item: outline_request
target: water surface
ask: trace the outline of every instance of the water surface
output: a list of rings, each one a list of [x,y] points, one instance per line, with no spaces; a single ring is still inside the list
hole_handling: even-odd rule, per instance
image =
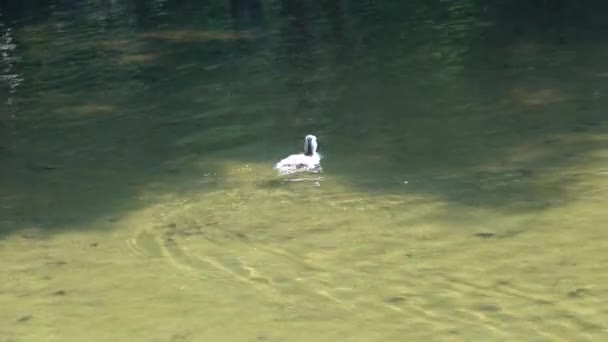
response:
[[[204,341],[299,341],[508,340],[569,341],[599,340],[607,334],[608,203],[608,69],[603,6],[487,3],[482,1],[422,2],[328,1],[313,5],[298,1],[260,2],[251,0],[229,2],[166,1],[142,2],[54,1],[0,6],[2,102],[0,109],[0,261],[4,280],[0,286],[0,336],[9,341]],[[324,174],[289,183],[272,171],[273,162],[299,150],[307,133],[319,136]]]

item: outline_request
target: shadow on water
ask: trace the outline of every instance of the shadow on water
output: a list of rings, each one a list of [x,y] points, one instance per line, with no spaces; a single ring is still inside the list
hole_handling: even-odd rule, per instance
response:
[[[413,192],[435,196],[443,201],[504,211],[540,210],[568,200],[567,186],[589,171],[574,172],[576,163],[593,164],[593,154],[606,148],[604,61],[593,56],[607,48],[590,38],[583,42],[575,40],[585,28],[580,18],[556,14],[522,35],[509,5],[482,6],[472,1],[456,1],[452,8],[442,1],[381,4],[369,1],[309,2],[285,0],[267,9],[257,0],[229,2],[161,1],[153,4],[113,2],[105,4],[61,2],[59,8],[32,1],[29,7],[0,2],[3,37],[3,78],[10,81],[0,89],[7,98],[0,114],[0,162],[2,166],[0,184],[1,228],[4,234],[24,227],[50,228],[85,227],[93,220],[115,220],[124,212],[155,202],[160,194],[221,189],[227,161],[269,164],[290,151],[303,133],[316,132],[327,157],[325,167],[351,187],[373,192]],[[534,10],[562,13],[559,7],[544,9],[539,1]],[[588,13],[592,10],[576,6],[575,13]],[[136,26],[123,24],[134,17]]]

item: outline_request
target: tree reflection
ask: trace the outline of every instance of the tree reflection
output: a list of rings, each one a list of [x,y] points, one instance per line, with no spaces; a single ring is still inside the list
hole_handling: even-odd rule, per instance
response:
[[[308,5],[310,6],[306,1],[298,0],[281,0],[281,10],[286,19],[285,28],[282,38],[282,45],[285,50],[286,61],[290,66],[291,72],[289,72],[286,83],[289,91],[298,94],[298,100],[296,106],[296,112],[304,111],[312,105],[311,98],[311,93],[314,87],[311,80],[310,76],[315,74],[314,68],[313,47],[313,36],[311,30],[309,17],[310,13]]]
[[[16,54],[17,42],[15,41],[13,29],[4,23],[4,15],[0,10],[0,76],[2,81],[0,87],[0,93],[5,96],[2,96],[3,102],[0,106],[8,110],[0,110],[0,130],[5,126],[9,134],[1,134],[5,137],[10,137],[9,144],[14,144],[16,140],[12,137],[15,133],[15,119],[17,118],[18,112],[16,97],[20,86],[23,81],[23,75],[18,72],[17,67],[18,58]]]
[[[264,20],[262,4],[260,0],[231,0],[230,2],[231,16],[237,30],[252,28],[259,28],[263,26],[263,22]]]

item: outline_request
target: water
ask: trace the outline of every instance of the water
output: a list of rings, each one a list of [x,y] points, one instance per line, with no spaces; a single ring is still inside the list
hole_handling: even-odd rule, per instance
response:
[[[540,340],[599,340],[608,335],[607,285],[608,124],[605,112],[608,90],[604,18],[608,13],[604,5],[514,2],[397,2],[348,1],[313,4],[287,0],[276,3],[249,1],[218,2],[32,1],[20,5],[0,2],[2,101],[0,112],[0,298],[0,341],[257,341]],[[299,150],[307,133],[318,135],[325,173],[288,183],[271,170],[276,161]]]

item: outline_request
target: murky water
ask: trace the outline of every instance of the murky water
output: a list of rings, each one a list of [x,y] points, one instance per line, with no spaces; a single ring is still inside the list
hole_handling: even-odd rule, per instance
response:
[[[0,6],[1,53],[0,162],[0,341],[401,341],[405,340],[562,341],[600,340],[608,335],[608,232],[608,114],[608,58],[602,7],[496,4],[488,5],[469,1],[388,3],[368,1],[323,2],[313,5],[298,1],[263,2],[251,1],[200,3],[196,1],[59,1]],[[325,173],[290,181],[272,171],[274,162],[301,149],[303,136],[309,133],[318,135]]]

